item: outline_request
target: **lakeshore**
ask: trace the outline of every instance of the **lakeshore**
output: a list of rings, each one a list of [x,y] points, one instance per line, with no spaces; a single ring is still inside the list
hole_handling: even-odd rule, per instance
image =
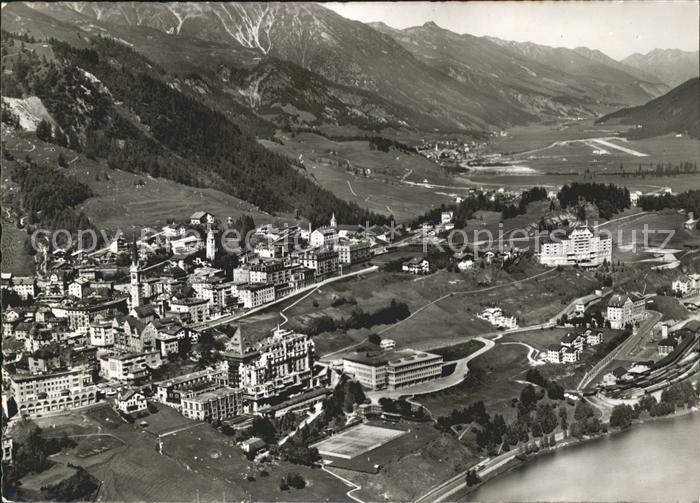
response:
[[[673,415],[636,421],[630,429],[612,431],[607,434],[580,439],[567,439],[554,449],[546,450],[521,461],[516,461],[495,472],[479,485],[459,494],[458,501],[572,501],[576,500],[597,501],[698,501],[700,485],[697,475],[700,470],[700,415],[695,407]]]

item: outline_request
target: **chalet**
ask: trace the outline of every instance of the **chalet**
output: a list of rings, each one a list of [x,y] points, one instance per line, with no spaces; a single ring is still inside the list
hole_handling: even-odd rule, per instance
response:
[[[146,398],[140,391],[134,390],[127,390],[129,391],[119,393],[116,402],[117,409],[126,414],[131,414],[147,410],[148,407]]]
[[[678,344],[676,339],[672,337],[667,338],[663,339],[658,343],[657,348],[658,354],[661,356],[665,356],[673,352],[677,345]]]
[[[574,348],[579,351],[582,351],[586,342],[586,338],[580,334],[574,333],[567,333],[560,341],[561,345],[570,348]]]
[[[594,332],[591,330],[587,330],[585,334],[586,338],[586,344],[592,346],[598,345],[603,342],[603,336],[602,332]]]
[[[190,224],[194,225],[198,225],[211,224],[215,222],[215,218],[213,214],[207,212],[201,211],[197,211],[192,214],[190,218]]]
[[[240,443],[240,446],[243,451],[250,454],[253,454],[261,449],[265,448],[266,444],[261,438],[256,437],[252,437]]]
[[[380,343],[380,347],[384,350],[391,350],[395,349],[396,345],[395,341],[392,339],[382,339]]]
[[[611,372],[607,374],[603,377],[603,384],[606,386],[613,386],[627,374],[627,370],[623,367],[617,367]]]
[[[700,287],[700,274],[693,274],[691,275],[686,275],[680,276],[672,282],[671,288],[673,292],[679,295],[687,295],[696,292]]]

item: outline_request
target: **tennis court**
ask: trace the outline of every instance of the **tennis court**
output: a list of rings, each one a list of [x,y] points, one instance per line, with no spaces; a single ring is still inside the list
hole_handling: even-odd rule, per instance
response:
[[[360,424],[314,445],[320,453],[318,454],[346,459],[351,459],[359,455],[379,447],[407,433],[406,431],[362,424]]]

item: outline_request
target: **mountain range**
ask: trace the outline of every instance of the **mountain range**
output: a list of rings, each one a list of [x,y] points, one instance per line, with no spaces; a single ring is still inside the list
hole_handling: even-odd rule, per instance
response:
[[[595,121],[600,124],[620,124],[636,126],[625,134],[631,138],[642,138],[663,135],[671,133],[687,135],[692,138],[700,138],[700,79],[695,77],[678,86],[668,93],[640,106],[625,108],[604,116]]]
[[[622,60],[622,63],[630,67],[636,68],[644,72],[655,75],[665,83],[671,87],[675,87],[700,74],[700,55],[699,51],[690,52],[677,49],[655,49],[646,54],[635,53]]]
[[[651,72],[618,62],[599,52],[583,48],[573,50],[509,42],[491,38],[456,34],[431,23],[399,31],[380,24],[365,24],[347,19],[316,3],[220,3],[60,2],[56,3],[11,3],[3,6],[3,23],[8,31],[32,29],[32,33],[49,35],[71,43],[86,43],[84,38],[98,34],[124,42],[179,77],[196,74],[202,97],[236,116],[252,115],[278,125],[349,124],[363,129],[410,128],[421,130],[463,131],[496,129],[543,120],[594,116],[621,107],[641,104],[668,91],[669,86]]]

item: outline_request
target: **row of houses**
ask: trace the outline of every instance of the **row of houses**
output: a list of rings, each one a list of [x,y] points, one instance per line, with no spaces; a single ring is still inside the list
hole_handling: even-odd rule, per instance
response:
[[[582,352],[586,347],[595,346],[603,342],[603,336],[602,332],[596,332],[589,329],[581,333],[571,332],[562,337],[559,344],[550,345],[547,349],[545,360],[550,363],[556,364],[567,363],[574,363],[578,361]]]
[[[484,320],[496,327],[506,329],[510,329],[517,328],[517,321],[515,317],[511,316],[505,316],[501,308],[499,307],[492,307],[486,309],[476,317],[483,320]]]

